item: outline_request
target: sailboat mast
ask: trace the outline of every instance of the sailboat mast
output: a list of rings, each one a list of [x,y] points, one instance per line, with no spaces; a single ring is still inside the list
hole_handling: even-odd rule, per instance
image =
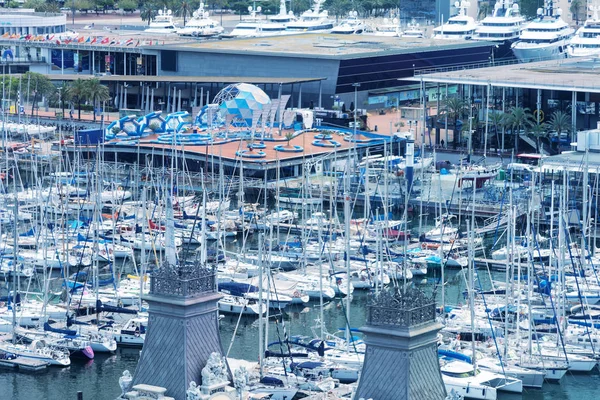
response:
[[[350,275],[350,217],[351,219],[349,178],[350,172],[350,163],[347,159],[344,177],[344,230],[345,252],[346,281],[349,289],[351,276]],[[350,294],[349,291],[346,300],[346,317],[347,321],[346,326],[346,340],[347,350],[349,350],[350,342],[350,331],[349,327],[350,315]]]

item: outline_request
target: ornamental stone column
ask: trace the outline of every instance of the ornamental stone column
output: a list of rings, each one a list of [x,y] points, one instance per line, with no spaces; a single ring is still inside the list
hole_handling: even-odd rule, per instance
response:
[[[215,270],[196,263],[186,263],[182,265],[171,265],[167,263],[151,274],[149,294],[143,297],[149,303],[149,323],[145,341],[132,385],[147,384],[166,388],[168,394],[177,400],[185,400],[187,389],[191,381],[201,383],[201,372],[212,353],[223,354],[218,328],[218,313],[217,302],[222,296],[217,292],[215,282]],[[227,366],[228,377],[232,376]]]
[[[359,330],[365,334],[366,351],[364,364],[355,398],[361,398],[405,400],[442,400],[446,398],[446,392],[439,366],[437,351],[437,333],[442,327],[436,320],[435,299],[414,288],[400,289],[393,288],[382,292],[369,298],[367,309],[367,324]]]

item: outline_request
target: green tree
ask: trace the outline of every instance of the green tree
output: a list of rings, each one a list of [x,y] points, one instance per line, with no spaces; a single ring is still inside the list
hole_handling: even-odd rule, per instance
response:
[[[536,141],[536,149],[537,153],[541,153],[541,148],[540,143],[543,138],[547,137],[548,133],[547,129],[547,125],[544,123],[539,123],[535,122],[530,125],[528,133],[534,137]]]
[[[586,2],[582,0],[572,0],[570,4],[569,10],[571,13],[575,22],[578,26],[581,19],[585,19],[586,9]]]
[[[78,119],[81,120],[81,108],[82,104],[89,98],[87,89],[86,80],[79,78],[73,82],[70,89],[70,94],[73,101],[77,103],[78,109]]]
[[[96,12],[103,11],[101,12],[106,13],[107,10],[114,9],[115,5],[115,0],[93,0],[94,6],[94,10],[95,8]]]
[[[92,100],[93,112],[93,121],[96,121],[96,110],[98,103],[106,101],[110,99],[109,90],[107,86],[102,84],[97,78],[92,78],[85,81],[85,87],[87,98]]]
[[[132,13],[136,10],[138,6],[136,1],[134,0],[120,0],[118,4],[119,8],[123,10],[123,12],[128,12]]]
[[[537,9],[543,7],[544,3],[543,0],[521,0],[519,6],[520,4],[520,10],[521,14],[528,18],[532,18],[536,17],[537,13]]]
[[[464,100],[459,97],[449,97],[445,103],[448,117],[453,119],[453,146],[455,150],[458,146],[460,134],[457,127],[459,118],[463,118],[462,117],[468,108],[468,104]]]
[[[500,143],[499,133],[504,123],[505,118],[505,114],[504,114],[500,112],[492,112],[494,113],[490,113],[488,121],[493,126],[495,134],[496,140],[496,147],[500,146],[501,141]],[[502,139],[502,145],[504,142],[504,137]],[[503,135],[504,136],[504,132]]]
[[[157,9],[155,8],[150,4],[148,4],[144,3],[140,9],[140,16],[142,20],[143,21],[147,21],[148,26],[149,25],[152,19],[156,16],[157,12]]]
[[[86,13],[94,8],[94,4],[89,0],[76,0],[75,3],[75,9]]]
[[[28,8],[33,9],[37,12],[56,12],[56,13],[60,12],[60,7],[56,1],[34,0],[28,0],[23,4],[23,8]]]
[[[492,9],[491,5],[489,1],[483,1],[478,3],[478,8],[479,6],[478,13],[478,18],[479,20],[483,19],[491,13]]]
[[[572,129],[572,123],[571,118],[568,113],[558,110],[552,114],[548,123],[548,127],[551,131],[556,132],[557,136],[557,143],[559,142],[562,133],[570,133]]]
[[[192,6],[188,0],[183,0],[176,9],[178,14],[183,18],[183,25],[185,26],[187,22],[187,17],[191,15],[193,12]]]
[[[521,133],[526,127],[530,126],[534,123],[534,119],[532,114],[529,108],[517,107],[511,107],[506,117],[506,125],[511,127],[511,131],[513,134],[515,151],[518,153],[519,140]]]

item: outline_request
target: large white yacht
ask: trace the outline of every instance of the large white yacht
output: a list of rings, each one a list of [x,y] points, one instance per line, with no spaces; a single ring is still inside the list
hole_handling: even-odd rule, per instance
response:
[[[251,6],[247,7],[251,15],[235,26],[235,27],[230,33],[223,36],[230,37],[255,37],[281,35],[291,33],[286,30],[286,26],[293,21],[297,21],[292,12],[287,13],[286,9],[285,0],[281,0],[280,5],[280,10],[278,14],[271,16],[267,19],[261,18],[258,15],[262,10],[260,6],[255,9]]]
[[[290,22],[287,26],[287,30],[293,32],[305,32],[326,31],[332,29],[334,25],[334,21],[330,19],[326,10],[321,10],[321,7],[325,0],[314,0],[313,8],[308,10],[301,14],[300,18],[296,21]]]
[[[498,42],[514,41],[519,38],[526,21],[524,17],[520,15],[519,6],[511,0],[498,0],[495,4],[493,15],[485,17],[481,22],[477,29],[472,39],[476,40]]]
[[[447,22],[435,28],[433,32],[433,38],[436,39],[456,40],[465,39],[470,39],[474,36],[477,26],[478,26],[474,19],[466,14],[471,2],[464,0],[454,2],[454,6],[458,9],[458,14],[449,18]]]
[[[347,18],[342,21],[338,26],[334,27],[331,31],[332,34],[361,34],[365,31],[366,27],[365,23],[360,19],[358,17],[358,11],[350,11]]]
[[[153,18],[149,24],[148,28],[145,29],[145,32],[149,33],[168,34],[172,33],[176,33],[177,27],[173,19],[172,11],[166,9],[158,10],[158,14]]]
[[[512,49],[519,62],[528,62],[542,60],[562,58],[567,56],[567,46],[575,31],[561,18],[562,12],[560,8],[554,9],[553,4],[553,0],[546,0],[545,7],[537,10],[537,18],[532,21],[522,32],[518,41],[512,45]]]
[[[177,33],[181,36],[207,37],[216,36],[224,32],[224,30],[220,23],[210,18],[208,11],[205,11],[205,5],[201,2],[197,11],[193,12],[193,17],[186,23],[185,27],[178,29]]]
[[[568,49],[568,53],[570,57],[575,57],[600,55],[600,20],[598,14],[600,6],[594,5],[589,7],[593,14],[592,18],[585,21],[584,26],[578,29],[575,35],[571,40]]]

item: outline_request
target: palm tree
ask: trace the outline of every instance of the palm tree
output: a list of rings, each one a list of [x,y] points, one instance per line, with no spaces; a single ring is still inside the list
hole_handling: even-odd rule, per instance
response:
[[[452,117],[454,122],[453,127],[453,146],[455,150],[459,142],[460,133],[457,127],[458,119],[464,114],[467,109],[467,103],[462,99],[458,97],[453,97],[446,100],[446,107],[449,117]]]
[[[499,128],[503,125],[506,115],[500,112],[494,112],[489,115],[488,122],[492,124],[494,128],[496,139],[496,147],[500,146],[499,133]],[[503,134],[503,139],[504,139],[504,135]],[[504,143],[504,140],[501,142]]]
[[[86,81],[85,85],[87,92],[88,98],[92,100],[93,114],[93,121],[96,122],[96,108],[97,102],[103,102],[109,100],[110,98],[108,87],[104,85],[96,78],[91,78]]]
[[[291,140],[294,136],[294,132],[290,132],[292,131],[285,133],[285,137],[287,141],[287,147],[290,147],[290,142]]]
[[[548,132],[547,131],[548,126],[544,123],[539,124],[541,123],[534,122],[534,123],[530,125],[529,134],[531,134],[536,140],[536,146],[537,154],[541,152],[540,140],[545,137],[547,137]]]
[[[564,132],[570,133],[572,128],[572,123],[571,118],[568,114],[562,111],[558,110],[552,114],[548,123],[549,130],[556,132],[558,141],[560,141],[561,134]]]
[[[178,8],[178,12],[179,12],[183,19],[183,25],[185,26],[187,22],[187,17],[192,13],[191,11],[192,7],[189,0],[183,0],[179,6]]]
[[[514,135],[515,140],[514,147],[515,145],[515,150],[518,154],[518,144],[520,136],[521,130],[528,126],[531,126],[534,122],[533,116],[529,108],[525,107],[511,107],[508,114],[506,118],[506,125],[511,127],[511,130]]]
[[[81,106],[84,101],[88,99],[88,94],[86,82],[84,79],[79,78],[73,82],[70,88],[70,95],[72,100],[77,102],[78,108],[78,119],[81,120]]]
[[[478,6],[479,8],[478,15],[477,19],[479,20],[483,19],[490,13],[491,7],[489,1],[487,2],[480,2]]]
[[[141,9],[140,12],[140,16],[142,20],[143,21],[147,21],[148,26],[149,25],[152,19],[156,16],[157,12],[157,10],[151,6],[149,5],[144,4]]]
[[[582,9],[585,13],[586,8],[586,4],[587,3],[582,0],[572,0],[569,9],[572,15],[575,20],[577,26],[579,25],[580,17],[581,19]]]

